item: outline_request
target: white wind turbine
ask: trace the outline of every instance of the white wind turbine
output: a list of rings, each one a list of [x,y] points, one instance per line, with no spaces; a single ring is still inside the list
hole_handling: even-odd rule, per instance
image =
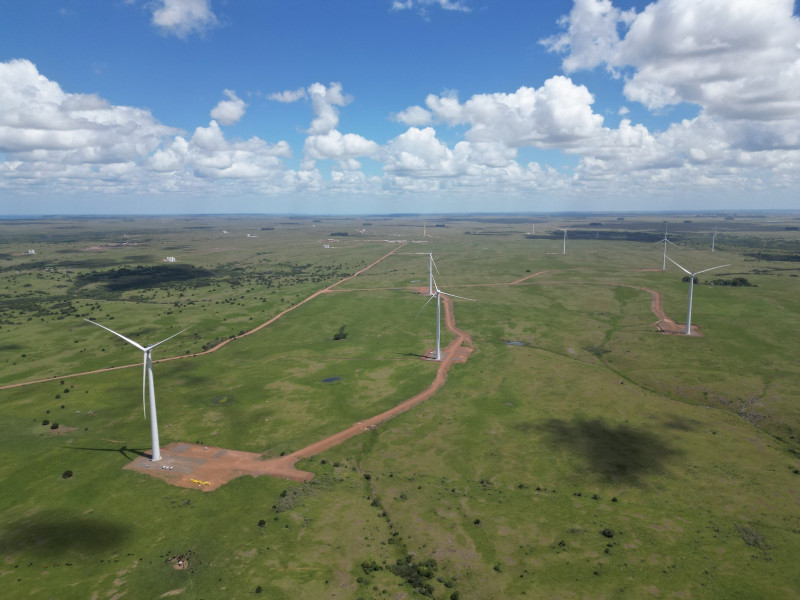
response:
[[[692,309],[693,289],[694,279],[696,275],[712,270],[724,267],[730,266],[729,264],[717,266],[692,273],[667,256],[670,261],[682,270],[689,275],[690,282],[689,295],[687,321],[685,335],[691,335],[691,321]]]
[[[668,239],[668,234],[667,225],[665,222],[665,229],[664,238],[657,243],[664,242],[664,247],[662,263],[662,271],[666,271],[667,249],[667,244],[676,245]]]
[[[159,461],[161,458],[158,431],[155,396],[154,383],[152,367],[151,352],[154,348],[175,337],[186,331],[185,329],[161,341],[146,347],[144,347],[136,342],[94,321],[86,319],[86,321],[104,329],[119,337],[144,352],[143,371],[143,409],[146,419],[145,398],[145,389],[146,383],[149,383],[149,395],[152,449],[152,461]]]
[[[566,228],[558,228],[560,229],[564,232],[563,241],[563,249],[562,254],[566,254],[566,245],[567,233],[568,227]]]
[[[433,286],[435,291],[424,305],[418,314],[435,298],[437,303],[436,339],[436,349],[435,360],[440,361],[441,359],[441,349],[440,345],[441,341],[441,296],[448,296],[452,298],[457,298],[471,301],[475,300],[459,296],[458,296],[441,291],[433,278],[432,279]]]
[[[714,231],[712,237],[711,253],[715,251],[715,241],[717,233],[717,226],[715,225]]]

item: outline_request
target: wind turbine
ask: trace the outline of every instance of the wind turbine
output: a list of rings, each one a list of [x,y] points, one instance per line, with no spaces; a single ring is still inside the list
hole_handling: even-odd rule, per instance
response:
[[[435,291],[424,305],[418,314],[436,297],[437,314],[436,329],[436,351],[435,360],[440,361],[441,359],[441,350],[440,346],[441,338],[441,296],[449,296],[449,297],[462,299],[470,301],[474,301],[475,300],[459,296],[458,296],[441,291],[435,281],[431,276],[432,281]]]
[[[104,329],[119,337],[140,350],[144,352],[143,371],[143,410],[146,419],[145,398],[145,389],[146,383],[149,383],[149,396],[151,429],[152,451],[152,462],[159,461],[161,458],[158,431],[155,396],[153,373],[152,368],[151,351],[156,347],[186,331],[187,328],[161,341],[146,347],[94,321],[83,319]]]
[[[566,245],[567,233],[568,227],[566,228],[558,228],[560,229],[564,232],[563,241],[563,250],[562,254],[566,254]]]
[[[688,307],[687,322],[685,334],[687,335],[691,335],[691,321],[692,309],[693,289],[694,279],[696,275],[712,270],[724,267],[730,266],[729,264],[717,266],[692,273],[667,256],[670,261],[690,276],[690,283]]]
[[[715,225],[714,231],[712,237],[712,241],[711,250],[712,254],[715,250],[715,240],[717,232],[717,226]]]
[[[668,226],[665,222],[665,231],[664,238],[656,243],[663,242],[664,244],[664,249],[662,263],[662,271],[665,271],[666,267],[667,253],[667,243],[674,245],[676,245],[668,239],[668,233],[667,228]]]

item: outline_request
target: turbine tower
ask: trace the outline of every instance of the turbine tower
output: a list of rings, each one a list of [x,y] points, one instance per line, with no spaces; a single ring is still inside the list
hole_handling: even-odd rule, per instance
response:
[[[712,267],[692,273],[667,256],[670,261],[682,270],[689,275],[690,281],[688,307],[687,322],[685,334],[687,335],[691,335],[691,321],[692,309],[693,289],[694,279],[696,275],[712,270],[729,266],[729,264]]]
[[[568,227],[566,228],[558,228],[560,229],[564,232],[563,241],[563,249],[562,254],[566,254],[566,245],[567,233]]]
[[[186,331],[185,329],[161,341],[146,347],[144,347],[136,342],[94,321],[83,319],[104,329],[117,336],[140,350],[144,352],[143,371],[143,409],[146,419],[145,398],[145,389],[146,383],[149,390],[150,417],[151,425],[152,456],[151,460],[154,462],[161,459],[158,431],[155,394],[151,355],[151,351],[156,347]]]
[[[715,250],[715,240],[717,233],[717,226],[715,225],[714,231],[712,235],[712,239],[711,252],[713,253]]]
[[[436,332],[436,349],[435,360],[440,361],[441,359],[441,296],[448,296],[452,298],[457,298],[470,301],[474,301],[475,300],[447,293],[439,289],[434,279],[433,284],[435,291],[419,311],[421,312],[435,297],[437,309]]]
[[[668,239],[667,225],[665,222],[665,229],[664,238],[657,243],[664,242],[664,247],[662,263],[662,271],[666,271],[667,249],[667,244],[676,245]]]

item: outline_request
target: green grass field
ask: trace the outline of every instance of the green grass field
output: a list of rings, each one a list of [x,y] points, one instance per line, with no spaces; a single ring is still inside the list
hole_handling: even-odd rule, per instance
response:
[[[425,220],[408,217],[331,218],[213,217],[0,221],[0,386],[53,379],[0,390],[0,577],[4,598],[338,598],[342,599],[669,598],[798,598],[800,537],[800,280],[798,215],[739,215],[734,218],[666,215],[536,217],[536,237],[529,237],[531,217],[451,216]],[[455,301],[456,324],[471,335],[475,349],[466,364],[454,364],[446,383],[430,401],[297,466],[316,475],[309,483],[243,476],[210,493],[176,487],[121,467],[150,448],[149,424],[141,413],[141,352],[83,320],[92,318],[140,342],[152,343],[191,325],[190,330],[154,350],[154,359],[190,354],[236,337],[213,354],[154,364],[161,445],[184,440],[274,456],[295,451],[407,399],[430,385],[437,366],[418,357],[434,345],[435,309],[411,288],[427,286],[428,251],[435,254],[440,288],[476,302]],[[663,221],[670,222],[670,257],[695,270],[730,263],[698,278],[692,319],[704,336],[662,335],[655,330],[649,289],[662,293],[666,315],[685,324],[688,284],[674,266],[661,273]],[[240,334],[395,250],[395,254],[251,335]],[[116,364],[134,367],[75,377],[71,375]],[[752,286],[708,284],[743,276]],[[709,246],[714,224],[720,227],[713,254]],[[561,226],[571,225],[564,255]],[[332,340],[344,325],[347,339]]]

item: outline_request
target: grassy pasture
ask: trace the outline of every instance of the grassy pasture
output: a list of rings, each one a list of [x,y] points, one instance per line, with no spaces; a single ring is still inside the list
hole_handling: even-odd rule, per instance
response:
[[[151,342],[193,324],[190,330],[156,350],[154,358],[197,352],[214,340],[238,337],[214,354],[155,364],[161,442],[186,441],[277,455],[294,451],[394,405],[429,386],[437,367],[417,356],[434,344],[435,308],[408,288],[427,286],[427,252],[434,251],[440,288],[477,302],[454,301],[458,327],[471,334],[476,349],[466,364],[454,366],[444,387],[429,401],[377,428],[300,464],[317,475],[305,485],[265,477],[236,479],[212,493],[181,489],[121,468],[149,446],[149,426],[140,413],[141,366],[0,390],[0,483],[0,580],[9,598],[410,598],[421,593],[436,598],[792,598],[800,587],[795,558],[800,548],[798,428],[800,419],[798,262],[754,259],[758,251],[795,254],[800,237],[782,221],[638,215],[621,222],[605,216],[534,217],[537,235],[529,238],[531,217],[447,217],[427,219],[428,238],[422,238],[422,220],[409,217],[341,219],[247,217],[4,221],[0,225],[0,277],[3,281],[0,384],[15,383],[141,361],[138,351],[81,319],[91,317],[137,340]],[[693,319],[704,337],[666,336],[654,332],[648,288],[662,293],[665,312],[679,323],[685,322],[688,285],[676,267],[660,270],[663,245],[617,237],[647,231],[660,238],[665,218],[680,244],[669,256],[691,269],[730,263],[713,277],[744,276],[757,287],[709,286],[704,273],[695,287]],[[251,336],[239,334],[391,251],[400,239],[411,242],[365,273],[316,298]],[[123,269],[166,267],[165,255],[209,274],[193,279],[160,279],[168,270],[133,271],[126,289],[111,289]],[[720,230],[715,253],[703,247],[716,222]],[[572,225],[565,255],[558,226]],[[188,560],[189,569],[175,569],[178,555]],[[345,325],[346,340],[331,339]]]

